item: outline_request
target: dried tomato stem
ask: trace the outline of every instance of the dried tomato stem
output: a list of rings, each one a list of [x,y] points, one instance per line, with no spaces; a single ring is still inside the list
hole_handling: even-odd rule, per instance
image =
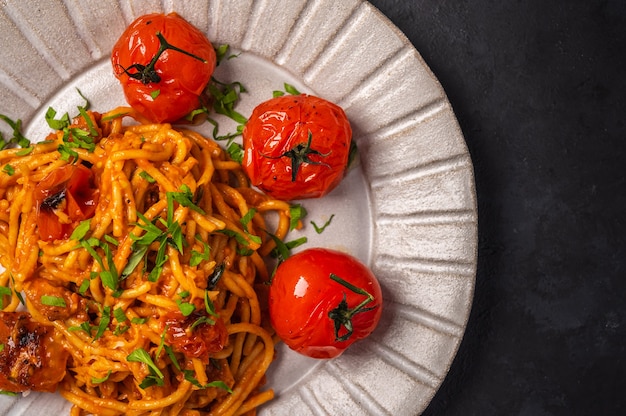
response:
[[[281,157],[288,157],[291,159],[292,171],[291,180],[295,183],[299,168],[304,162],[312,165],[322,165],[331,168],[328,164],[320,162],[316,162],[310,159],[308,155],[317,155],[321,157],[327,157],[330,153],[323,154],[320,152],[311,148],[312,134],[310,130],[308,132],[308,139],[306,144],[300,143],[295,146],[290,150],[282,154]]]
[[[362,295],[367,297],[360,304],[353,308],[349,308],[346,299],[345,291],[342,301],[332,310],[327,314],[334,322],[336,341],[345,341],[353,334],[352,317],[356,314],[372,310],[376,308],[376,306],[368,308],[364,307],[374,299],[373,295],[363,289],[353,285],[335,274],[331,272],[330,279],[339,283],[355,293]],[[347,330],[347,333],[342,336],[338,336],[342,326]]]
[[[167,50],[173,50],[184,54],[198,60],[206,63],[206,60],[196,55],[175,46],[168,42],[160,31],[156,31],[156,36],[159,41],[159,48],[156,54],[152,58],[150,62],[146,65],[138,64],[134,64],[123,70],[130,77],[138,80],[146,85],[152,82],[157,83],[161,81],[161,78],[155,70],[155,65],[162,54]],[[130,69],[135,69],[139,72],[133,73],[129,72]]]

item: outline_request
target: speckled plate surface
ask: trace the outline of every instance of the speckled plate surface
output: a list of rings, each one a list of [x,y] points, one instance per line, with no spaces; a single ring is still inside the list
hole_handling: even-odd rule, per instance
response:
[[[321,224],[334,215],[331,225],[320,235],[309,226],[302,231],[313,245],[343,249],[362,259],[375,271],[383,288],[385,308],[381,324],[370,338],[358,343],[337,359],[326,361],[308,360],[280,346],[267,383],[276,390],[277,398],[261,408],[260,415],[414,415],[423,411],[444,379],[464,333],[474,291],[477,245],[477,212],[472,163],[461,132],[444,91],[419,54],[396,27],[368,3],[360,0],[256,0],[162,1],[66,0],[60,1],[10,0],[1,2],[0,21],[0,113],[23,120],[30,140],[41,140],[49,130],[43,117],[48,107],[71,112],[84,102],[76,91],[77,87],[96,111],[104,111],[125,102],[108,61],[110,49],[127,24],[143,13],[176,11],[205,32],[215,45],[228,44],[240,55],[217,68],[216,77],[222,81],[242,80],[248,90],[238,108],[245,115],[287,81],[304,91],[321,96],[340,104],[349,116],[360,151],[360,161],[339,187],[325,198],[304,202],[311,220]],[[67,414],[70,406],[58,395],[32,394],[25,397],[0,397],[0,415]],[[223,120],[223,129],[231,127]]]

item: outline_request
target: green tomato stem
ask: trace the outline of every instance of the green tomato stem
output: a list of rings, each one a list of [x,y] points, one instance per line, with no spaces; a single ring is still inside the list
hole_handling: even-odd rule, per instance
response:
[[[369,303],[374,300],[374,296],[365,290],[353,285],[335,274],[331,272],[330,279],[342,285],[355,293],[362,295],[367,297],[360,304],[353,308],[349,308],[346,299],[346,293],[344,292],[342,301],[333,310],[329,311],[328,316],[334,321],[335,335],[335,340],[339,342],[348,340],[353,332],[352,317],[357,314],[375,309],[378,305],[368,308],[364,307]],[[339,332],[343,326],[347,330],[346,334],[339,336]]]

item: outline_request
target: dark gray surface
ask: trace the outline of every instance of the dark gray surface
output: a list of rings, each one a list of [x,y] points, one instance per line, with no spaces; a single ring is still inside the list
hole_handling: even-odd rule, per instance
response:
[[[466,334],[447,378],[424,414],[429,415],[626,415],[626,268],[626,151],[626,59],[626,2],[620,0],[564,1],[523,1],[373,0],[373,4],[407,35],[440,81],[451,102],[465,136],[475,168],[479,210],[479,259],[475,299]]]

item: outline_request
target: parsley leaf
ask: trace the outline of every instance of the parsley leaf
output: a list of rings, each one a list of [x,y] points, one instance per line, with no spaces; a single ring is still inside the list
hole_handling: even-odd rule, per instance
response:
[[[22,123],[21,118],[15,121],[3,114],[0,114],[0,120],[4,121],[12,130],[12,136],[7,142],[1,132],[0,134],[0,150],[12,145],[17,145],[23,148],[30,147],[30,141],[23,135],[21,131],[22,127]]]
[[[62,297],[47,295],[42,295],[40,299],[42,305],[57,307],[65,307],[67,306],[65,301]]]
[[[164,376],[160,369],[156,365],[150,356],[148,352],[144,349],[140,347],[129,354],[126,359],[131,362],[139,362],[147,365],[151,373],[152,377],[148,376],[142,383],[142,388],[146,388],[150,385],[155,385],[149,383],[155,383],[162,386]]]
[[[310,221],[314,228],[317,233],[320,234],[331,224],[333,217],[334,219],[334,214],[332,214],[328,220],[327,219],[326,223],[321,226],[318,226],[314,221]]]
[[[298,225],[299,221],[306,217],[308,211],[300,204],[294,204],[296,205],[291,205],[289,210],[290,214],[290,225],[289,230],[291,231],[295,229]]]

